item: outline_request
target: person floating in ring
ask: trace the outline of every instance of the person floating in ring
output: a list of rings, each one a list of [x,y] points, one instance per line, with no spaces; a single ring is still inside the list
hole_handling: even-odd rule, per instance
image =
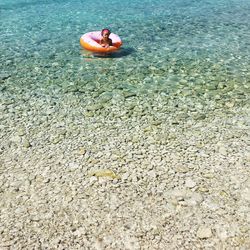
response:
[[[112,46],[112,39],[109,38],[109,37],[111,33],[112,32],[108,29],[102,29],[101,34],[102,37],[100,41],[100,45],[105,48],[109,48],[107,47]]]
[[[122,45],[122,41],[120,37],[116,34],[112,33],[109,29],[102,29],[104,30],[88,32],[81,36],[80,41],[80,45],[85,49],[93,52],[100,53],[110,53],[115,51],[119,49]]]

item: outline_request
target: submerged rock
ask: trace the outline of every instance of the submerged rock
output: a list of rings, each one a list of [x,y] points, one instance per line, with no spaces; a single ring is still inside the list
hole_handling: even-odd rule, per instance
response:
[[[199,227],[199,228],[197,232],[197,237],[201,239],[206,239],[212,237],[212,231],[210,227],[206,226],[203,226]]]
[[[91,176],[100,177],[109,177],[113,179],[117,179],[117,178],[119,179],[120,177],[115,173],[114,172],[114,171],[107,169],[102,169],[104,170],[99,170],[95,171],[90,174]]]
[[[31,145],[28,139],[24,138],[23,141],[23,145],[26,149],[27,148],[31,147]]]
[[[3,81],[11,77],[11,74],[9,73],[0,73],[0,81]]]
[[[192,188],[196,186],[196,182],[189,178],[185,181],[185,186],[188,188]]]

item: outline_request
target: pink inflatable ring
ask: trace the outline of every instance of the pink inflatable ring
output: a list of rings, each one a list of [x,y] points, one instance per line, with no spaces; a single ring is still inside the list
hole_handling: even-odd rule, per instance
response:
[[[93,31],[95,32],[90,32],[85,34],[81,36],[80,41],[81,46],[87,50],[94,52],[102,52],[100,53],[112,52],[118,50],[122,44],[122,42],[119,36],[113,33],[111,33],[109,37],[112,41],[112,46],[110,46],[107,48],[102,47],[99,43],[102,37],[101,35],[101,31]]]

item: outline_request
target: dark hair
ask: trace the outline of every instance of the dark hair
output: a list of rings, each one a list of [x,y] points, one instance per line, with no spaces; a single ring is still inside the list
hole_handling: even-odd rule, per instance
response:
[[[102,36],[104,32],[107,31],[110,35],[111,33],[111,31],[109,29],[105,28],[106,29],[102,29],[101,34]]]

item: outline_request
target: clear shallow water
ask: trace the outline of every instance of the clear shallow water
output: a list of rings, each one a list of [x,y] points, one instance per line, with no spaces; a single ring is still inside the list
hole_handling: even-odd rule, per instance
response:
[[[174,1],[165,0],[159,1],[145,0],[125,3],[116,0],[99,2],[90,0],[84,1],[59,1],[3,0],[0,5],[0,46],[1,80],[16,87],[21,86],[29,86],[43,88],[66,88],[73,85],[82,90],[88,85],[101,86],[104,90],[116,87],[141,92],[149,94],[156,92],[167,94],[177,89],[190,91],[195,88],[203,93],[207,91],[222,91],[236,95],[240,92],[241,98],[246,100],[250,78],[250,2],[244,0],[220,1],[186,1],[182,0]],[[107,26],[115,33],[120,35],[124,43],[123,48],[117,53],[106,58],[94,56],[80,48],[79,39],[82,34],[94,30],[99,30]]]

